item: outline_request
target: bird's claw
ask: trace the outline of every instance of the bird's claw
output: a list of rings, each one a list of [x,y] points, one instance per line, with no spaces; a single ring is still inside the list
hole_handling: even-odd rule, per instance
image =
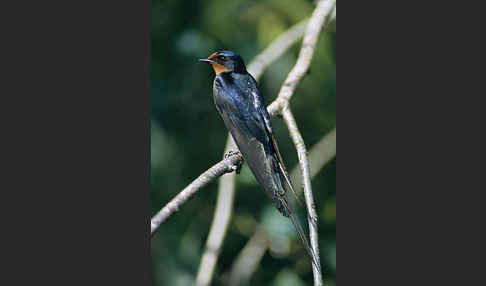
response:
[[[236,155],[240,155],[241,157],[241,154],[239,150],[231,150],[224,154],[224,159],[226,159],[230,157]],[[239,174],[241,171],[242,166],[243,162],[241,161],[231,167],[232,170],[236,172],[236,174]]]
[[[232,166],[233,172],[234,170],[236,174],[240,174],[242,166],[242,163],[238,163],[237,165]]]
[[[240,154],[241,155],[240,151],[238,150],[230,150],[224,154],[224,159],[226,159],[234,155]]]

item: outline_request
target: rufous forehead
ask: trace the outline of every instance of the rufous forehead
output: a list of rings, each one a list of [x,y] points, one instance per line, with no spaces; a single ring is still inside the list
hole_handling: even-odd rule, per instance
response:
[[[217,57],[218,55],[219,57],[219,53],[217,52],[216,52],[212,54],[207,58],[211,60]]]

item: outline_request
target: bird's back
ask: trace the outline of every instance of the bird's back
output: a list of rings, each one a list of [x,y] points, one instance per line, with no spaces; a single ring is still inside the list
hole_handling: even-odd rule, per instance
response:
[[[249,74],[243,75],[237,74],[223,73],[215,78],[214,88],[213,92],[215,104],[227,128],[230,132],[235,142],[256,179],[267,195],[273,202],[276,207],[284,216],[288,216],[288,211],[282,204],[280,197],[284,191],[279,174],[278,162],[275,162],[275,151],[265,130],[265,122],[263,122],[258,105],[265,107],[261,98],[254,98],[258,93],[252,91],[258,90],[254,80]],[[255,100],[260,101],[255,105]]]

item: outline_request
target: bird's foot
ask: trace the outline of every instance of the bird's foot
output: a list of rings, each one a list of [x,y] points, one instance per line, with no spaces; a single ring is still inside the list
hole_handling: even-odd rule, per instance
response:
[[[234,150],[230,150],[224,154],[224,159],[226,159],[234,155],[239,155],[237,154],[241,155],[240,151],[236,149]]]
[[[224,154],[224,159],[226,159],[230,157],[235,155],[239,155],[242,156],[240,151],[238,150],[231,150]],[[238,174],[241,172],[241,168],[242,168],[243,161],[241,161],[236,164],[237,165],[232,166],[233,171],[235,171],[237,175]]]

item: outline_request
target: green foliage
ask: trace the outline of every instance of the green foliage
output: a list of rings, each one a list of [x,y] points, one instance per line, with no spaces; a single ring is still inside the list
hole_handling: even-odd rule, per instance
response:
[[[233,50],[241,54],[247,63],[283,32],[301,20],[310,16],[314,7],[312,1],[296,0],[233,1],[219,0],[194,1],[152,0],[151,89],[152,93],[151,164],[151,215],[156,212],[201,173],[222,158],[227,132],[213,104],[212,93],[213,71],[197,60],[219,50]],[[223,285],[222,274],[228,271],[236,256],[246,243],[258,224],[276,235],[271,248],[267,251],[251,281],[250,285],[310,285],[313,281],[309,260],[289,222],[278,214],[256,182],[246,164],[238,176],[234,213],[214,277],[214,285]],[[192,285],[198,268],[211,222],[216,201],[217,183],[212,183],[200,192],[162,226],[152,240],[153,285]],[[332,30],[321,34],[310,72],[299,86],[291,104],[308,149],[336,125],[336,34]],[[336,261],[336,160],[334,159],[312,181],[319,219],[320,241],[325,280],[335,285]],[[296,45],[267,69],[260,82],[266,103],[270,103],[277,95],[283,81],[295,62],[300,45]],[[297,155],[282,119],[274,118],[273,123],[280,149],[289,171],[297,164]]]

